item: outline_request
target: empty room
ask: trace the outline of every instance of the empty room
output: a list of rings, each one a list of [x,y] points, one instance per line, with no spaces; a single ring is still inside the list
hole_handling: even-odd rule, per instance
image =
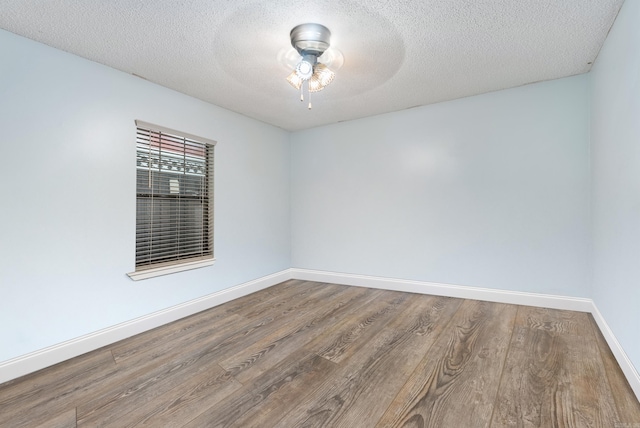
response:
[[[0,221],[0,427],[452,427],[591,427],[640,428],[640,92],[640,2],[633,0],[394,0],[285,2],[256,0],[155,2],[150,0],[86,1],[0,0],[0,99],[2,207]]]

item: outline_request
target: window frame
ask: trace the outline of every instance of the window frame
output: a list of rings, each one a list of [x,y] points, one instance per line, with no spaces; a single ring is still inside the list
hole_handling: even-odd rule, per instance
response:
[[[140,221],[138,207],[140,198],[138,178],[138,156],[140,149],[139,143],[141,132],[156,133],[160,135],[160,141],[164,141],[161,135],[166,134],[184,141],[183,148],[187,140],[206,146],[205,163],[205,175],[208,206],[206,212],[208,220],[204,222],[201,232],[210,243],[208,253],[166,262],[154,262],[141,266],[136,259],[134,272],[126,273],[130,278],[135,281],[213,265],[215,263],[214,248],[214,165],[216,141],[176,130],[142,121],[136,119],[136,192],[136,256],[138,252],[138,239],[140,234],[139,225]],[[178,223],[178,227],[184,227],[184,223]],[[175,257],[180,258],[182,254],[176,253]],[[161,165],[158,172],[162,174]],[[160,146],[157,152],[162,153]],[[169,187],[173,186],[170,179]]]

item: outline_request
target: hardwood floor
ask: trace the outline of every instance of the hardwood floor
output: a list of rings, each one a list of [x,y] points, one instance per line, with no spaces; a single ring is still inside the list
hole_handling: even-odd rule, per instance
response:
[[[268,427],[591,427],[640,428],[640,406],[590,314],[291,280],[18,379],[0,385],[0,427],[10,427]]]

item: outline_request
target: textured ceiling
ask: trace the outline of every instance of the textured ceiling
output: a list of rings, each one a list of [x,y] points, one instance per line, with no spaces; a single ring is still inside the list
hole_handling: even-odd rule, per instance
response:
[[[288,130],[298,130],[497,90],[588,72],[624,0],[369,0],[357,2],[346,1],[234,0],[0,0],[0,28],[138,76],[211,103]],[[344,63],[333,83],[312,97],[313,109],[309,111],[285,78],[290,71],[278,60],[290,50],[289,32],[296,24],[315,21],[326,26],[332,31],[332,45],[344,54]]]

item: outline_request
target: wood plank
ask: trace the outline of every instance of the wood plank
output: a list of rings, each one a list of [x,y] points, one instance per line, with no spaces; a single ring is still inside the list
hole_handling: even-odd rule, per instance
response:
[[[269,399],[261,400],[241,415],[237,416],[229,426],[240,427],[257,427],[274,426],[282,415],[296,407],[299,407],[301,398],[313,391],[320,384],[334,377],[329,370],[325,369],[320,375],[316,375],[305,378],[304,382],[292,382],[276,394],[270,395]],[[346,323],[342,322],[337,324],[330,323],[319,326],[322,334],[314,340],[291,354],[285,353],[286,358],[279,366],[286,366],[298,360],[308,353],[312,356],[314,350],[321,349],[334,341],[333,336],[339,335],[344,329]],[[335,318],[345,321],[349,320],[351,325],[356,325],[368,316],[367,310],[371,312],[370,304],[374,301],[385,304],[383,296],[387,294],[386,302],[387,306],[397,297],[396,293],[359,288],[353,291],[366,292],[367,299],[358,306],[349,310],[347,313],[335,314]],[[257,380],[246,387],[252,391],[264,389],[270,383],[263,381],[273,369],[261,373]],[[338,366],[331,364],[329,368],[333,370]]]
[[[119,364],[116,371],[101,383],[94,385],[92,389],[85,391],[82,402],[77,404],[78,420],[84,424],[104,417],[110,411],[122,405],[121,403],[131,401],[133,395],[145,395],[151,388],[159,395],[162,391],[170,389],[176,380],[181,378],[191,371],[197,371],[200,365],[205,365],[209,361],[207,351],[218,346],[222,346],[227,341],[232,343],[231,337],[238,333],[238,328],[246,327],[237,321],[243,318],[234,315],[224,319],[214,327],[214,332],[209,336],[197,336],[199,342],[186,343],[180,342],[175,346],[163,345],[162,352],[146,357],[145,352],[137,353],[136,357],[124,364]],[[156,352],[159,347],[154,347],[150,351]]]
[[[417,367],[376,426],[381,427],[488,427],[494,403],[517,309],[512,305],[466,300],[452,319],[446,333],[441,335]]]
[[[37,426],[29,425],[34,428],[76,428],[76,412],[75,407],[54,417]]]
[[[38,395],[45,389],[53,387],[64,388],[63,383],[76,382],[78,376],[85,375],[97,369],[103,369],[107,365],[115,367],[115,362],[111,353],[108,348],[102,348],[59,363],[27,375],[11,380],[0,385],[0,405],[9,405],[14,401],[27,398],[34,395]]]
[[[127,408],[135,408],[126,415],[127,421],[136,421],[140,419],[139,426],[170,426],[176,421],[184,421],[188,414],[191,418],[198,414],[197,407],[204,399],[208,407],[228,395],[232,391],[241,387],[240,383],[227,372],[213,377],[211,381],[198,380],[200,373],[210,376],[211,370],[197,367],[203,365],[208,366],[213,365],[221,370],[216,362],[225,354],[225,350],[229,348],[220,347],[217,352],[201,358],[195,366],[179,376],[180,384],[157,385],[150,391],[145,392],[134,399],[127,399]],[[280,300],[274,300],[269,304],[272,312],[281,311],[285,320],[287,313],[301,308],[300,302],[306,301],[303,297],[316,301],[349,291],[347,287],[335,286],[322,289],[315,287],[309,289],[313,292],[307,296],[295,292],[291,294],[298,297],[298,301],[288,299],[288,305],[283,306],[279,304]],[[323,309],[324,303],[310,307],[310,312]],[[130,426],[117,419],[114,426]],[[241,342],[230,348],[237,352],[237,347],[246,347]],[[190,381],[183,381],[184,376],[192,376]],[[200,342],[196,345],[200,348],[204,345]],[[190,375],[192,371],[196,371],[196,376]],[[91,422],[81,418],[82,423]],[[107,409],[107,413],[113,413],[113,410]],[[333,300],[327,299],[328,304]],[[232,382],[224,383],[229,380],[234,380]]]
[[[221,325],[227,324],[233,319],[236,323],[241,321],[242,317],[228,314],[223,308],[218,307],[201,313],[195,317],[188,317],[171,324],[172,328],[164,327],[157,328],[150,331],[118,342],[110,347],[117,364],[124,365],[133,360],[132,364],[138,364],[140,360],[152,355],[160,355],[166,352],[168,342],[174,347],[178,344],[192,342],[196,336],[208,336]]]
[[[52,416],[68,411],[76,405],[94,385],[99,384],[110,378],[117,368],[111,354],[108,350],[102,349],[91,353],[59,364],[6,385],[0,389],[0,426],[23,427],[31,427],[46,423]]]
[[[593,345],[593,336],[587,314],[582,313],[529,307],[519,307],[513,336],[494,412],[492,427],[611,427],[618,420],[607,383],[597,347]]]
[[[230,391],[238,387],[237,381],[227,375],[225,371],[214,362],[189,359],[174,365],[169,364],[161,366],[149,375],[146,369],[142,368],[120,387],[110,387],[107,392],[89,401],[80,403],[77,409],[78,427],[109,426],[118,427],[128,425],[131,420],[142,419],[149,415],[144,414],[140,415],[136,410],[151,402],[155,401],[168,392],[177,390],[186,381],[194,377],[200,377],[208,384],[212,384],[219,388],[223,388]],[[130,412],[133,417],[127,417]]]
[[[302,400],[298,399],[296,405],[290,407],[284,417],[277,413],[277,426],[332,427],[373,427],[378,421],[407,379],[446,327],[463,300],[441,297],[411,295],[408,305],[396,316],[392,322],[385,326],[363,347],[350,358],[342,361],[339,368],[331,378],[326,380]],[[246,421],[247,426],[260,426]]]
[[[119,364],[126,363],[138,366],[143,359],[156,359],[177,348],[184,349],[194,344],[200,344],[212,337],[222,339],[219,334],[228,334],[226,330],[220,333],[219,328],[231,325],[234,335],[226,340],[225,346],[238,345],[241,340],[249,340],[257,334],[269,332],[287,322],[289,317],[300,315],[316,305],[318,300],[346,290],[346,288],[338,286],[317,288],[310,294],[293,301],[276,311],[266,314],[262,318],[248,320],[234,312],[226,311],[232,315],[228,315],[219,322],[199,323],[197,328],[190,329],[182,334],[171,335],[157,344],[144,341],[134,341],[130,344],[123,346],[116,344],[114,350],[116,360]],[[124,357],[120,352],[125,349],[127,353]],[[153,333],[160,339],[161,335]],[[260,295],[267,296],[262,291]],[[270,297],[270,299],[277,299],[277,297]],[[234,305],[238,309],[245,309],[238,307]]]
[[[257,313],[255,308],[265,305],[273,307],[278,303],[282,303],[278,306],[289,304],[299,298],[323,291],[321,287],[305,286],[300,285],[296,289],[298,293],[287,293],[288,288],[278,288],[279,292],[271,294],[264,290],[243,297],[171,323],[122,341],[110,346],[116,362],[120,363],[134,357],[143,350],[148,353],[156,346],[172,342],[174,338],[185,341],[190,334],[197,334],[204,330],[210,329],[210,326],[220,320],[232,315],[245,316],[249,313],[253,315],[249,318],[256,318],[263,315],[265,311]],[[283,303],[282,299],[282,294],[289,298]]]
[[[215,352],[215,357],[218,362],[238,354],[243,353],[255,343],[260,342],[271,335],[278,334],[289,327],[292,323],[304,322],[307,319],[313,319],[318,314],[333,308],[342,300],[341,297],[345,294],[345,300],[349,300],[350,296],[355,295],[354,291],[347,287],[329,285],[313,292],[313,294],[305,297],[291,304],[288,308],[275,310],[269,313],[267,318],[272,320],[269,324],[262,327],[256,331],[251,331],[250,334],[239,334],[234,336],[232,340],[228,340],[221,346],[216,347]]]
[[[136,402],[136,396],[146,397],[161,395],[175,387],[177,382],[210,367],[222,372],[222,368],[217,365],[217,352],[232,347],[242,346],[243,340],[251,340],[252,335],[260,333],[261,329],[266,328],[276,318],[272,316],[259,320],[242,322],[242,318],[234,314],[212,328],[210,335],[198,335],[186,342],[181,339],[166,343],[158,354],[158,347],[152,349],[152,355],[146,356],[146,352],[142,352],[122,366],[116,374],[90,392],[78,406],[78,418],[83,425],[104,418],[109,413],[128,402]]]
[[[383,293],[378,290],[374,290],[362,288],[352,288],[342,295],[342,299],[334,301],[333,305],[320,307],[316,314],[298,320],[294,320],[282,330],[277,331],[252,345],[242,352],[232,354],[220,363],[222,367],[230,371],[241,383],[247,383],[264,371],[268,370],[292,353],[326,331],[326,327],[331,327],[336,319],[347,317],[352,313],[354,317],[366,307],[367,312],[377,307],[383,308],[388,307],[392,304],[382,297]]]
[[[249,319],[252,319],[264,316],[269,313],[275,311],[279,311],[289,306],[294,302],[299,301],[310,296],[315,296],[320,292],[331,290],[335,293],[340,293],[348,291],[349,286],[333,285],[327,284],[321,287],[314,283],[303,282],[294,287],[290,287],[283,289],[279,287],[279,293],[275,295],[271,298],[255,304],[249,305],[236,312]],[[322,294],[323,298],[317,297],[316,301],[324,299],[332,299],[332,293]]]
[[[278,396],[295,397],[291,390],[297,391],[309,384],[330,374],[336,365],[314,354],[303,355],[299,352],[298,354],[279,365],[276,369],[265,373],[258,378],[250,387],[246,387],[233,394],[225,400],[211,407],[186,424],[184,428],[207,427],[211,428],[218,427],[228,427],[240,421],[243,416],[251,413],[254,421],[259,423],[263,427],[269,426],[262,417],[254,417],[252,411],[257,409],[258,413],[264,409],[263,404],[275,401]]]
[[[126,405],[107,413],[104,417],[96,421],[85,424],[81,422],[79,426],[94,426],[99,423],[103,427],[111,426],[119,428],[132,427],[182,427],[185,423],[194,418],[212,405],[224,399],[243,386],[228,373],[218,368],[212,368],[199,371],[176,383],[175,387],[160,394],[154,391],[144,395],[138,395],[134,400],[130,400]]]
[[[290,353],[288,347],[298,336],[284,335],[280,354],[285,360],[280,362],[276,368],[259,372],[257,378],[249,377],[253,382],[226,401],[215,406],[192,423],[195,427],[202,423],[208,426],[268,426],[282,417],[282,412],[288,410],[301,396],[310,392],[314,385],[325,380],[336,366],[332,363],[321,363],[323,359],[310,352],[311,346],[302,346],[308,339],[297,344],[298,350]],[[399,297],[397,293],[360,288],[350,288],[349,295],[343,295],[341,301],[347,305],[336,303],[333,308],[318,312],[317,320],[328,321],[342,318],[353,311],[345,313],[340,309],[348,309],[349,303],[355,303],[354,311],[371,312],[370,305],[374,303],[380,307],[393,305]],[[296,377],[298,362],[310,357],[318,367],[302,376]],[[323,323],[306,320],[306,324],[292,328],[292,333],[298,331],[310,331],[304,326],[314,326],[324,332]],[[234,409],[242,409],[241,413]],[[331,323],[325,327],[331,328]],[[290,349],[296,350],[296,345]]]
[[[397,315],[400,310],[404,309],[405,305],[412,296],[410,293],[406,293],[386,291],[380,305],[375,302],[369,306],[358,324],[336,336],[335,340],[323,349],[317,351],[318,355],[335,362],[339,362],[347,358],[352,355],[364,346],[368,346],[368,343],[376,333]]]
[[[121,369],[118,374],[93,391],[78,408],[78,420],[84,425],[105,417],[104,415],[128,403],[138,402],[130,396],[156,397],[175,387],[175,382],[193,373],[218,362],[226,352],[235,353],[245,348],[255,341],[287,324],[289,316],[300,316],[310,311],[321,310],[324,304],[330,304],[330,300],[322,304],[317,304],[317,299],[347,291],[345,287],[326,287],[316,291],[311,295],[295,302],[280,313],[272,314],[262,320],[237,322],[242,318],[235,314],[212,326],[203,332],[191,332],[164,345],[152,348],[153,355],[146,357],[146,351],[137,353],[134,359],[126,361],[127,367]]]
[[[589,320],[596,342],[597,347],[603,362],[604,371],[612,393],[612,397],[617,411],[619,428],[625,428],[625,424],[630,428],[640,428],[640,404],[623,373],[593,317],[589,315]],[[635,423],[637,427],[630,425]]]

